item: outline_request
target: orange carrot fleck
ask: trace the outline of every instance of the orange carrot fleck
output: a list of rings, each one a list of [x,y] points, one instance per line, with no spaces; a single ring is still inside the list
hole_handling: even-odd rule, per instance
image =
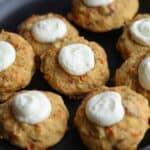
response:
[[[86,80],[86,76],[84,75],[82,76],[80,76],[80,80],[85,81]]]
[[[112,128],[111,127],[107,127],[109,128],[106,128],[106,133],[110,136],[112,136],[114,133]]]
[[[142,132],[141,134],[141,131],[136,131],[138,132],[132,132],[131,135],[136,138],[139,138],[137,137],[141,136]]]

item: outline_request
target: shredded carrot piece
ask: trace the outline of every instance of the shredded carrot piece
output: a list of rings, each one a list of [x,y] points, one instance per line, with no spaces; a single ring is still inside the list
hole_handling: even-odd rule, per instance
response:
[[[141,136],[142,132],[141,134],[141,131],[136,131],[138,132],[133,132],[130,134],[134,137],[138,137]]]
[[[86,80],[86,76],[84,75],[82,76],[80,76],[80,80],[85,81]]]
[[[107,127],[109,128],[106,128],[106,133],[110,136],[112,136],[114,133],[112,128],[111,127]]]

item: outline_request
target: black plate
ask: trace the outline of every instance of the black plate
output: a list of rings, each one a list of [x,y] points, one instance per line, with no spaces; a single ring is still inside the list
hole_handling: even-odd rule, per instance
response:
[[[71,0],[0,0],[0,29],[3,29],[14,32],[17,32],[17,25],[21,23],[24,19],[32,15],[33,14],[41,14],[49,12],[61,13],[60,14],[64,15],[70,10],[71,4]],[[97,42],[103,46],[105,48],[108,55],[108,59],[111,72],[111,77],[110,82],[109,80],[108,85],[113,85],[113,81],[111,79],[112,79],[116,69],[117,68],[121,65],[123,61],[122,60],[116,50],[115,46],[116,42],[122,31],[121,30],[117,30],[106,33],[98,34],[89,32],[82,29],[78,27],[79,31],[80,31],[80,35],[84,36],[89,40],[93,40]],[[70,112],[69,129],[62,141],[54,147],[49,149],[54,150],[83,150],[87,149],[82,143],[79,136],[77,131],[73,123],[73,118],[75,114],[77,108],[80,103],[79,101],[70,101],[64,96],[63,96],[65,103],[67,106]],[[37,71],[31,83],[27,88],[28,89],[51,90],[47,83],[43,80],[42,75],[39,71]],[[150,150],[150,131],[148,131],[142,143],[140,144],[139,149],[142,150]],[[141,5],[140,10],[139,12],[144,13],[150,13],[150,7],[149,9],[150,1],[148,0],[140,0]],[[7,142],[1,139],[0,144],[0,150],[17,150],[19,149],[11,145]]]

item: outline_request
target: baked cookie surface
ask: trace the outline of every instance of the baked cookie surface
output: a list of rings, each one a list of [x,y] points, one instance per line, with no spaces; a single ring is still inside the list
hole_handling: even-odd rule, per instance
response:
[[[30,150],[43,150],[56,144],[62,139],[67,129],[67,123],[69,115],[68,111],[61,97],[61,96],[58,95],[51,92],[39,91],[42,93],[48,98],[51,104],[51,113],[49,117],[41,122],[33,125],[23,122],[19,122],[14,116],[12,112],[12,104],[16,95],[21,94],[26,92],[28,91],[24,91],[17,93],[7,101],[7,102],[0,105],[0,133],[2,138],[9,141],[13,144],[21,148],[27,149]],[[39,113],[42,113],[41,110],[39,110]],[[31,100],[32,102],[32,99],[28,99]]]
[[[115,0],[111,3],[107,5],[103,6],[95,7],[90,7],[86,5],[83,1],[84,0],[73,0],[72,9],[71,13],[67,14],[69,19],[77,24],[82,27],[93,32],[104,32],[108,31],[122,27],[125,23],[132,19],[133,17],[136,13],[138,9],[139,5],[139,4],[138,0],[131,0],[133,1],[127,0]]]
[[[29,18],[22,23],[19,27],[19,32],[32,46],[37,57],[38,57],[42,54],[47,50],[51,49],[51,46],[54,44],[58,44],[56,43],[64,39],[65,38],[71,37],[78,36],[78,32],[73,25],[71,25],[63,16],[56,14],[50,13],[46,15],[34,15]],[[62,20],[65,24],[67,28],[67,31],[64,37],[56,40],[57,41],[46,43],[40,42],[36,40],[35,39],[33,36],[32,32],[32,28],[36,22],[41,21],[46,19],[50,19],[52,18],[56,18]]]
[[[138,94],[127,87],[114,87],[110,88],[106,87],[101,87],[103,88],[94,91],[87,96],[79,107],[76,114],[75,119],[75,123],[80,135],[83,142],[89,149],[94,150],[110,150],[114,149],[123,150],[135,150],[140,142],[144,136],[145,133],[148,128],[148,124],[149,110],[148,103],[147,101],[142,95]],[[109,92],[107,91],[115,92],[119,93],[121,95],[122,99],[122,103],[124,107],[125,111],[125,114],[123,119],[119,122],[113,125],[105,127],[96,124],[92,122],[88,119],[86,114],[85,111],[87,103],[89,99],[96,95],[105,92]],[[107,113],[107,111],[104,115],[105,118]],[[112,109],[114,109],[115,105]],[[96,112],[96,108],[95,106],[95,110]],[[98,103],[97,106],[98,108]]]
[[[8,32],[2,31],[0,33],[0,41],[7,42],[5,45],[9,43],[14,47],[16,55],[13,63],[5,69],[1,71],[0,72],[0,100],[6,99],[9,97],[10,93],[14,92],[27,86],[30,82],[32,78],[34,71],[35,71],[34,54],[33,50],[29,43],[26,41],[20,36],[16,34]],[[5,54],[1,59],[3,59],[3,62],[6,63],[6,61],[10,61],[6,59],[8,58],[4,58]],[[8,53],[10,58],[10,53]],[[2,46],[1,48],[3,48]]]
[[[132,37],[129,28],[133,22],[134,23],[136,21],[143,19],[150,18],[150,15],[148,14],[140,14],[138,15],[129,23],[124,27],[124,30],[121,36],[118,41],[117,46],[117,48],[120,52],[123,58],[126,59],[130,56],[131,56],[133,52],[137,51],[141,52],[139,51],[145,51],[150,50],[150,46],[146,45],[144,45],[135,41]]]
[[[92,90],[106,83],[109,77],[109,72],[106,53],[103,48],[98,45],[98,44],[94,42],[90,42],[86,40],[82,37],[75,37],[77,38],[72,38],[68,40],[65,40],[56,44],[54,44],[53,48],[42,56],[41,65],[41,71],[43,72],[45,80],[49,83],[49,85],[59,92],[68,96],[83,95]],[[92,48],[94,55],[95,63],[94,68],[89,71],[83,75],[75,76],[77,75],[72,75],[66,72],[60,65],[58,61],[58,56],[61,49],[65,46],[70,44],[74,44],[77,43],[84,44]],[[76,58],[76,63],[78,60],[78,58]]]
[[[128,86],[132,89],[140,93],[144,96],[149,100],[150,100],[150,94],[149,90],[143,88],[140,83],[139,80],[139,76],[138,72],[140,64],[144,59],[145,58],[150,56],[150,52],[135,52],[134,55],[133,55],[126,60],[122,65],[116,72],[115,79],[116,85],[124,85]],[[144,69],[142,73],[144,76],[145,72]],[[149,81],[147,81],[147,84],[149,84]],[[148,73],[147,74],[148,76]]]

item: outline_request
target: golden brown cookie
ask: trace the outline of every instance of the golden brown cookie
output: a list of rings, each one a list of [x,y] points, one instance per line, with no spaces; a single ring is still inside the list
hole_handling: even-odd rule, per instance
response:
[[[75,38],[70,38],[69,40],[67,39],[58,43],[54,44],[52,49],[48,51],[45,54],[42,58],[41,63],[41,71],[43,72],[45,80],[49,83],[49,85],[59,92],[68,96],[78,96],[83,95],[90,91],[91,91],[95,88],[99,87],[107,82],[107,81],[109,77],[109,72],[106,53],[103,48],[96,43],[94,42],[90,42],[85,39],[82,37],[77,37]],[[58,56],[60,51],[63,47],[67,45],[73,44],[75,43],[81,43],[86,45],[92,48],[93,54],[94,52],[95,65],[93,69],[89,71],[85,74],[80,76],[72,75],[69,74],[62,68],[58,62]]]
[[[0,71],[0,101],[6,100],[10,95],[10,93],[12,93],[27,86],[30,82],[32,78],[33,74],[35,70],[34,57],[34,53],[32,48],[28,42],[26,41],[20,36],[16,34],[8,32],[2,31],[0,33],[0,41],[4,41],[9,43],[15,48],[16,52],[16,57],[12,65],[10,65],[7,69]]]
[[[44,52],[47,50],[49,50],[53,44],[57,44],[57,42],[59,42],[65,38],[71,37],[78,36],[78,32],[73,25],[72,25],[62,16],[57,14],[49,13],[50,14],[42,15],[34,15],[29,18],[22,23],[19,27],[19,32],[32,46],[36,55],[36,56],[40,56]],[[50,19],[48,18],[56,18],[60,19],[66,24],[67,28],[67,32],[65,36],[61,39],[59,39],[53,43],[43,43],[39,42],[33,37],[32,30],[33,25],[39,21],[46,19]]]
[[[68,111],[61,97],[60,96],[50,92],[41,92],[46,95],[46,97],[50,100],[52,109],[50,116],[45,120],[37,124],[32,125],[27,123],[21,122],[15,119],[14,115],[12,112],[12,103],[14,99],[14,97],[18,94],[24,93],[27,91],[23,91],[18,93],[17,93],[12,97],[5,103],[0,105],[0,133],[2,138],[7,140],[18,147],[30,150],[43,150],[56,144],[62,139],[67,129],[67,123],[69,115]]]
[[[73,0],[72,9],[71,13],[69,13],[68,17],[69,19],[77,24],[82,27],[93,32],[104,32],[108,31],[122,27],[125,23],[132,19],[133,17],[136,13],[138,9],[139,5],[139,4],[138,0],[113,0],[115,1],[105,6],[95,7],[90,7],[86,5],[83,1],[84,0]]]
[[[135,52],[134,55],[133,55],[126,60],[122,65],[116,72],[115,79],[116,85],[124,85],[128,86],[134,90],[140,93],[146,97],[150,102],[150,91],[143,88],[140,83],[139,80],[139,75],[138,73],[139,67],[141,63],[144,59],[145,58],[149,56],[150,56],[150,52]],[[145,72],[143,69],[143,74],[145,74]]]
[[[124,27],[124,30],[121,36],[118,41],[117,46],[117,47],[121,54],[124,59],[126,59],[135,51],[145,51],[150,50],[150,46],[148,46],[141,44],[137,42],[132,38],[131,33],[129,29],[130,25],[136,21],[142,19],[146,18],[150,18],[150,15],[148,14],[140,14],[138,15],[130,22]]]
[[[139,143],[143,138],[145,133],[149,126],[148,127],[149,109],[147,100],[142,96],[143,95],[138,94],[127,87],[123,86],[121,87],[114,87],[110,88],[106,87],[102,87],[102,88],[92,92],[84,99],[82,103],[79,107],[76,114],[75,119],[75,123],[79,132],[80,135],[83,142],[89,149],[94,150],[111,150],[115,149],[120,150],[136,150],[137,147]],[[105,127],[96,124],[92,122],[88,119],[86,114],[85,111],[88,100],[92,97],[96,95],[104,92],[108,92],[109,91],[117,92],[121,95],[122,99],[122,103],[125,109],[125,114],[123,119],[119,122],[113,125]]]

